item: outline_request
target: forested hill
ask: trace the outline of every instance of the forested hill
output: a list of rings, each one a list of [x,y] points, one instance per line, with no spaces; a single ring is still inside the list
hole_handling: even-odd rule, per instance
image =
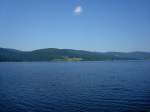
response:
[[[106,53],[100,52],[92,52],[80,50],[64,49],[51,48],[35,50],[33,51],[22,51],[13,49],[1,48],[0,49],[0,60],[1,62],[16,61],[94,61],[111,60],[143,60],[150,59],[150,53],[148,52],[127,52],[129,53],[121,52],[104,52]]]

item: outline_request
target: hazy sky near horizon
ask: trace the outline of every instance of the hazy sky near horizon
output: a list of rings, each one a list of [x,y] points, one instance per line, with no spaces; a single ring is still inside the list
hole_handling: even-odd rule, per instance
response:
[[[62,48],[75,49],[95,51],[126,51],[124,52],[133,51],[150,51],[150,0],[0,0],[0,47],[13,48],[21,50],[32,50],[42,48]]]

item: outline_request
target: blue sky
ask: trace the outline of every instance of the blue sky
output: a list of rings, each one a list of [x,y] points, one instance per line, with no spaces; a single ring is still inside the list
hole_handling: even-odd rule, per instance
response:
[[[103,51],[101,52],[110,51],[126,51],[124,52],[133,51],[150,51],[150,0],[0,0],[0,47],[20,49],[21,50],[32,50],[42,48],[61,48],[76,49],[94,51]]]

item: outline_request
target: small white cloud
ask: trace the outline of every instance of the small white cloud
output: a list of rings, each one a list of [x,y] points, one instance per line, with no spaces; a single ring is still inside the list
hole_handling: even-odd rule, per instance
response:
[[[80,6],[76,6],[74,10],[74,14],[76,15],[80,15],[83,11],[82,7]]]

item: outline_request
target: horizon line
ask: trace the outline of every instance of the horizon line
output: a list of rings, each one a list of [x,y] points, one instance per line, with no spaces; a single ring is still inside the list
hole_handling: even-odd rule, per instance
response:
[[[38,50],[49,49],[53,49],[66,50],[74,50],[83,51],[92,52],[103,53],[116,52],[128,53],[137,52],[145,52],[150,53],[150,51],[134,50],[135,51],[115,51],[117,50],[111,51],[100,51],[96,50],[98,51],[94,50],[90,50],[80,49],[66,48],[59,48],[53,47],[49,47],[45,48],[47,47],[43,48],[39,48],[31,50],[24,50],[15,48],[5,47],[0,47],[0,48],[5,49],[10,49],[24,52],[30,52]]]

